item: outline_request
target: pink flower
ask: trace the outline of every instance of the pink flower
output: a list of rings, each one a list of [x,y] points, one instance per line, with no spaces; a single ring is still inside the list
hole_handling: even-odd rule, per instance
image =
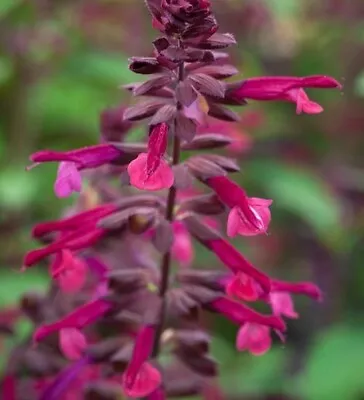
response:
[[[272,200],[263,199],[257,198],[248,198],[249,207],[254,214],[256,218],[259,222],[257,227],[252,226],[247,220],[245,216],[240,207],[236,206],[230,211],[227,224],[227,235],[230,237],[234,237],[239,234],[245,236],[250,236],[259,234],[264,233],[267,231],[271,218],[271,214],[269,208],[272,203]]]
[[[59,197],[67,197],[73,192],[80,192],[82,184],[80,172],[82,169],[95,168],[114,161],[121,155],[121,151],[114,146],[109,144],[101,144],[99,145],[91,146],[64,152],[61,152],[49,150],[43,150],[35,153],[30,156],[30,160],[36,164],[47,162],[61,162],[58,169],[57,178],[54,187],[56,195]]]
[[[235,274],[243,273],[254,280],[255,284],[259,285],[259,289],[264,292],[269,293],[271,287],[270,278],[265,274],[252,265],[249,261],[228,242],[222,239],[213,239],[215,240],[200,241],[203,245],[212,251],[221,261],[225,265]]]
[[[65,357],[72,361],[77,360],[81,358],[87,346],[87,342],[85,337],[82,332],[75,328],[65,328],[60,330],[59,337],[59,345],[61,350]]]
[[[239,273],[234,276],[228,280],[225,290],[228,295],[234,298],[240,299],[246,301],[256,301],[260,298],[261,294],[261,289],[260,291],[259,285],[256,285],[255,281],[245,274],[243,273]]]
[[[74,192],[80,192],[82,188],[82,180],[81,175],[77,167],[76,163],[72,162],[60,162],[58,168],[57,177],[54,186],[54,190],[57,196],[57,197],[61,198],[70,196]]]
[[[122,380],[123,389],[126,395],[133,398],[145,397],[155,391],[161,385],[161,375],[159,371],[147,362],[152,352],[153,348],[155,333],[155,326],[151,325],[145,325],[139,332],[136,338],[132,356],[129,364],[123,375]]]
[[[273,314],[279,316],[284,316],[288,318],[295,319],[299,317],[298,313],[295,311],[293,301],[289,293],[283,292],[270,292],[269,297],[270,303],[272,307]]]
[[[58,240],[42,248],[36,249],[29,252],[25,255],[23,263],[23,269],[31,266],[43,259],[62,250],[66,249],[74,251],[81,250],[93,246],[104,236],[105,232],[102,228],[94,228],[86,224],[85,226],[74,232],[67,233]]]
[[[109,215],[117,210],[114,204],[104,204],[102,205],[91,209],[74,215],[70,217],[59,220],[53,221],[49,221],[38,224],[33,228],[32,234],[34,238],[40,238],[45,235],[52,232],[64,232],[75,231],[86,224],[90,224],[96,226],[98,220]]]
[[[226,318],[239,325],[245,324],[247,322],[255,324],[263,325],[280,331],[285,331],[286,327],[285,323],[280,317],[272,315],[263,315],[241,303],[232,300],[224,297],[220,297],[209,304],[211,308],[225,316]]]
[[[215,192],[222,202],[228,206],[231,210],[228,219],[227,232],[229,236],[234,236],[239,233],[243,235],[255,235],[263,233],[267,231],[270,220],[270,212],[268,208],[271,203],[271,200],[260,199],[256,198],[250,198],[246,195],[245,191],[234,182],[226,177],[222,176],[207,179],[206,184]]]
[[[253,78],[243,81],[240,86],[231,93],[232,97],[240,100],[245,99],[261,100],[266,101],[272,100],[285,101],[296,103],[296,108],[297,114],[304,112],[310,114],[314,114],[322,112],[323,108],[318,104],[310,100],[304,90],[304,88],[337,88],[341,89],[342,85],[337,81],[331,77],[319,75],[314,76],[300,77],[292,77],[282,76]]]
[[[142,398],[151,394],[156,391],[156,390],[161,383],[161,374],[157,369],[147,362],[143,363],[138,372],[132,385],[127,386],[124,382],[123,390],[126,396],[133,398]]]
[[[270,334],[270,328],[266,326],[261,325],[252,323],[246,323],[239,329],[236,340],[236,347],[239,351],[243,351],[247,350],[255,356],[259,356],[264,354],[270,349],[272,341]]]
[[[187,229],[182,222],[176,220],[173,224],[174,238],[174,242],[172,248],[172,252],[173,256],[181,265],[186,267],[190,265],[193,260],[194,256],[194,250],[192,242],[191,237]]]
[[[320,301],[322,300],[322,293],[318,286],[310,282],[288,282],[274,279],[271,283],[272,292],[284,292],[303,295],[310,297],[315,300]]]
[[[82,288],[85,282],[86,278],[87,268],[85,262],[81,259],[73,256],[72,252],[68,250],[64,249],[59,252],[56,256],[51,268],[52,277],[56,279],[62,291],[66,293],[71,293],[76,292]]]
[[[169,188],[173,185],[174,177],[172,169],[167,162],[163,159],[167,146],[168,125],[164,123],[155,126],[150,134],[148,144],[148,153],[142,153],[128,165],[128,171],[131,185],[139,189],[144,190],[154,191]]]
[[[111,309],[111,304],[105,300],[99,299],[85,304],[80,307],[76,309],[66,316],[55,322],[50,324],[40,326],[35,332],[32,339],[36,342],[40,341],[47,336],[54,332],[60,331],[61,329],[70,328],[82,329],[82,328],[95,322],[105,314]]]

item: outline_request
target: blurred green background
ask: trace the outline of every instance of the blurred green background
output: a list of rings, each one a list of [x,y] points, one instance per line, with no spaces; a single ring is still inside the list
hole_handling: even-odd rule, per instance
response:
[[[258,357],[236,353],[234,346],[234,329],[221,320],[216,325],[215,355],[222,363],[222,383],[232,399],[257,399],[364,400],[364,289],[364,169],[364,0],[212,0],[222,30],[234,32],[240,44],[232,50],[232,59],[242,69],[241,77],[264,75],[300,75],[323,74],[332,75],[344,84],[343,94],[336,91],[314,91],[309,95],[324,106],[326,112],[317,116],[297,116],[292,104],[255,103],[243,110],[242,132],[253,145],[241,155],[242,173],[238,178],[250,194],[274,199],[272,224],[269,236],[242,240],[236,242],[255,263],[274,275],[288,279],[316,281],[324,291],[325,301],[319,305],[297,298],[296,307],[302,318],[289,323],[288,341],[284,346],[278,343],[266,356]],[[151,40],[159,34],[152,30],[150,19],[142,0],[0,0],[0,280],[0,307],[10,308],[25,290],[46,287],[47,278],[38,266],[24,275],[19,272],[23,253],[34,245],[30,239],[30,227],[37,221],[57,217],[70,202],[55,198],[52,188],[56,166],[46,165],[26,173],[28,154],[43,148],[68,149],[94,143],[98,140],[100,111],[131,100],[118,86],[139,79],[128,70],[128,56],[151,54]],[[199,254],[198,264],[212,264],[212,257],[205,252]],[[243,116],[254,112],[262,122],[256,126]],[[3,358],[11,342],[1,342]],[[19,327],[18,334],[24,334],[24,327]]]

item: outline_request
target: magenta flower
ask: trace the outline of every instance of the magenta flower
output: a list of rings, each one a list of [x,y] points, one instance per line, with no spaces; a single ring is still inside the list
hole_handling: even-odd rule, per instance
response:
[[[75,361],[82,357],[84,352],[87,347],[87,341],[83,333],[79,329],[75,328],[62,328],[59,333],[59,345],[62,352],[67,359]]]
[[[234,237],[238,235],[246,236],[250,236],[259,234],[264,233],[267,231],[269,224],[271,220],[271,215],[269,207],[272,203],[272,200],[263,199],[257,198],[248,198],[249,207],[255,216],[257,221],[259,221],[259,228],[254,228],[249,224],[241,210],[241,208],[237,206],[233,208],[229,214],[227,225],[227,235],[230,237]]]
[[[240,272],[234,276],[228,279],[225,288],[226,294],[230,297],[252,302],[258,300],[261,296],[261,291],[259,285],[256,284],[254,280],[245,274]]]
[[[232,97],[240,100],[245,99],[268,101],[272,100],[292,102],[296,104],[296,110],[297,114],[305,113],[312,114],[316,114],[322,112],[323,108],[318,104],[310,100],[304,90],[306,88],[337,88],[341,89],[342,85],[337,81],[331,77],[320,75],[303,77],[292,77],[282,76],[253,78],[243,81],[240,86],[231,93]]]
[[[259,356],[264,354],[270,349],[272,342],[270,334],[270,327],[262,325],[253,323],[245,323],[239,330],[236,339],[236,346],[237,350],[242,351],[248,351],[255,356]]]
[[[173,185],[174,177],[172,169],[169,165],[163,158],[166,151],[168,138],[168,125],[165,123],[155,125],[150,134],[148,144],[148,153],[141,153],[136,159],[129,163],[128,170],[131,185],[139,189],[144,190],[154,191],[169,188]]]
[[[225,297],[220,297],[210,303],[210,306],[216,311],[223,315],[228,319],[237,324],[242,325],[247,322],[266,326],[283,332],[286,328],[284,321],[280,317],[272,315],[263,315],[241,303],[232,300]]]
[[[62,291],[66,293],[72,293],[76,292],[82,288],[85,282],[86,278],[87,271],[87,267],[85,263],[82,259],[75,257],[71,251],[65,249],[57,253],[54,261],[51,267],[52,278],[56,279]]]
[[[304,295],[310,297],[315,300],[320,301],[322,300],[322,293],[318,286],[310,282],[289,282],[273,279],[271,282],[271,286],[272,292],[285,292],[295,294]]]
[[[188,267],[192,263],[194,256],[194,249],[191,236],[183,223],[179,221],[175,221],[173,224],[174,240],[172,248],[172,254],[175,259],[179,262],[181,266]]]
[[[135,398],[144,397],[154,392],[161,385],[161,374],[157,369],[147,362],[152,352],[155,334],[155,326],[151,325],[145,325],[139,332],[136,338],[131,360],[126,370],[123,375],[122,380],[123,389],[127,397]]]
[[[256,268],[240,253],[228,242],[222,239],[213,239],[215,240],[200,241],[217,256],[221,261],[225,265],[235,274],[243,273],[254,280],[256,284],[260,286],[261,291],[269,293],[271,287],[270,278],[265,274]]]
[[[47,162],[60,162],[54,187],[56,195],[59,197],[67,197],[74,192],[81,192],[82,182],[80,172],[82,169],[95,168],[116,160],[121,155],[121,151],[114,146],[109,144],[101,144],[64,152],[48,150],[44,150],[34,153],[30,156],[30,160],[36,164]]]
[[[288,318],[295,319],[299,317],[298,313],[294,310],[294,304],[292,298],[289,293],[285,292],[271,292],[269,295],[269,299],[272,309],[274,315],[280,316],[284,316]]]
[[[59,220],[53,221],[49,221],[38,224],[33,228],[32,234],[34,238],[41,238],[42,236],[52,232],[66,232],[78,230],[82,226],[86,224],[90,224],[96,226],[97,222],[102,218],[107,216],[114,212],[116,209],[115,205],[111,204],[104,204],[97,207],[81,212],[70,217]]]
[[[30,251],[25,255],[23,263],[23,269],[30,267],[46,257],[66,249],[73,251],[81,250],[93,246],[104,236],[105,232],[102,228],[93,228],[90,226],[86,225],[75,232],[67,233],[58,240],[44,247]]]
[[[235,236],[238,234],[249,236],[254,235],[261,234],[266,232],[271,218],[269,207],[272,201],[268,200],[248,197],[243,189],[238,186],[235,182],[226,177],[221,176],[207,179],[206,183],[219,197],[222,202],[228,206],[231,210],[228,217],[227,232],[228,236]]]
[[[36,342],[40,341],[47,336],[54,332],[57,332],[63,329],[69,328],[80,329],[95,322],[104,315],[111,309],[111,305],[109,302],[99,299],[94,301],[87,303],[76,309],[72,312],[63,318],[53,323],[45,325],[40,326],[35,332],[32,339]]]

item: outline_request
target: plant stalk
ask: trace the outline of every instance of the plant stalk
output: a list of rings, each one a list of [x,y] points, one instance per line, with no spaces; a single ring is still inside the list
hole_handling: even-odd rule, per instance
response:
[[[166,301],[165,297],[168,289],[171,263],[171,252],[169,251],[164,254],[161,262],[161,281],[159,289],[159,296],[162,300],[162,306],[160,318],[156,331],[152,357],[156,358],[159,353],[161,336],[164,328],[166,308]],[[169,191],[168,196],[166,213],[165,217],[169,222],[173,222],[174,218],[174,212],[176,201],[177,189],[173,185]],[[179,138],[174,134],[173,145],[173,155],[172,162],[173,166],[178,165],[180,161],[181,149],[181,143]],[[178,75],[178,82],[183,81],[184,77],[184,62],[179,66]],[[177,104],[177,109],[181,109],[181,104]]]

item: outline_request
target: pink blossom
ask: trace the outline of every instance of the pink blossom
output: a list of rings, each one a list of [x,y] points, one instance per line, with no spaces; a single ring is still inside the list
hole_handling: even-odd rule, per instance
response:
[[[245,274],[243,273],[239,273],[229,279],[225,289],[227,294],[232,297],[240,299],[246,301],[255,301],[259,299],[261,294],[261,289],[260,291],[259,285],[256,285],[255,281]]]
[[[77,230],[82,226],[86,224],[91,224],[95,226],[99,219],[107,216],[116,211],[115,205],[111,204],[104,204],[93,208],[76,214],[70,217],[59,220],[53,221],[49,221],[38,224],[33,228],[32,234],[34,238],[40,238],[45,235],[52,232],[62,232],[73,231]]]
[[[72,162],[60,162],[58,168],[57,177],[54,186],[54,190],[57,196],[61,198],[70,196],[74,192],[80,192],[82,188],[82,180],[81,175],[77,167],[76,163]]]
[[[172,252],[173,256],[181,265],[186,267],[190,265],[193,260],[194,256],[194,249],[191,237],[187,229],[182,222],[176,220],[173,224],[174,238],[174,242],[172,248]]]
[[[67,197],[73,192],[80,192],[82,184],[80,172],[82,169],[95,168],[116,160],[121,155],[121,151],[111,144],[101,144],[99,145],[91,146],[64,152],[48,150],[43,150],[35,153],[30,156],[30,160],[36,164],[47,162],[60,162],[54,187],[56,195],[59,197]]]
[[[227,230],[228,236],[234,236],[239,233],[246,235],[255,235],[265,233],[268,227],[270,220],[270,213],[268,208],[271,203],[271,200],[253,198],[249,198],[243,189],[238,186],[235,182],[223,176],[206,179],[206,184],[215,191],[220,200],[231,209],[228,220]]]
[[[259,220],[258,226],[252,226],[247,220],[245,216],[240,207],[236,206],[230,211],[227,224],[227,233],[229,237],[234,237],[239,234],[245,236],[250,236],[259,234],[264,233],[267,231],[271,218],[271,214],[269,208],[272,203],[272,200],[263,199],[257,198],[248,198],[249,207],[254,214],[258,222]]]
[[[76,309],[66,316],[53,323],[45,325],[40,326],[35,332],[33,336],[33,341],[38,342],[47,336],[54,332],[60,331],[62,329],[68,328],[72,328],[81,329],[87,325],[94,323],[111,309],[111,304],[105,300],[99,299],[85,304]]]
[[[131,398],[142,398],[151,394],[156,391],[156,390],[161,383],[161,375],[159,371],[149,363],[147,361],[141,365],[132,385],[126,385],[124,382],[123,389],[125,395]]]
[[[93,228],[87,225],[86,225],[75,232],[71,232],[66,234],[58,240],[44,247],[30,251],[25,255],[23,263],[23,268],[27,268],[35,264],[41,260],[64,249],[68,249],[73,251],[80,250],[90,247],[95,244],[104,236],[105,232],[102,228]]]
[[[127,368],[123,375],[122,379],[123,389],[126,395],[133,398],[144,397],[155,391],[161,385],[161,375],[159,371],[147,362],[152,352],[155,334],[155,326],[151,325],[145,325],[139,332],[136,338],[132,356]]]
[[[59,345],[61,350],[65,357],[72,361],[77,360],[82,357],[83,353],[87,346],[87,342],[85,337],[83,333],[76,328],[64,328],[60,330],[59,337]]]
[[[320,301],[322,300],[322,293],[318,286],[310,282],[289,282],[273,279],[271,285],[272,283],[272,292],[284,292],[303,295],[310,297],[315,300]]]
[[[59,252],[56,256],[53,264],[51,269],[52,277],[57,280],[60,287],[63,292],[68,293],[76,292],[81,289],[85,282],[87,269],[85,262],[81,259],[73,256],[73,254],[71,251],[64,249]]]
[[[247,322],[266,326],[275,329],[279,331],[285,331],[286,327],[285,323],[280,317],[272,315],[264,315],[250,308],[243,304],[224,297],[219,297],[219,298],[211,302],[210,305],[211,308],[220,313],[233,322],[239,325],[241,325]]]
[[[271,292],[269,295],[269,300],[272,307],[273,314],[279,316],[284,316],[288,318],[295,319],[299,317],[298,313],[295,311],[293,301],[289,293],[283,292]]]
[[[148,153],[142,153],[128,165],[128,172],[131,185],[139,189],[154,191],[169,188],[173,185],[174,177],[172,169],[169,165],[163,158],[167,147],[168,125],[164,123],[155,126],[150,134],[148,144]]]
[[[296,103],[296,110],[298,114],[304,112],[310,114],[314,114],[322,112],[323,108],[318,104],[310,100],[304,90],[304,88],[337,88],[341,89],[342,85],[337,81],[331,77],[319,75],[314,76],[300,77],[289,77],[285,76],[267,77],[251,78],[243,81],[240,86],[231,93],[232,97],[240,100],[245,99],[261,100],[266,101],[272,100],[285,101]]]
[[[201,241],[204,246],[211,250],[221,261],[225,265],[235,274],[243,273],[249,277],[253,279],[263,292],[269,293],[271,287],[270,278],[265,274],[252,265],[243,255],[234,248],[230,243],[223,239],[213,239],[215,240]]]
[[[236,340],[236,347],[239,351],[243,351],[247,350],[255,356],[259,356],[264,354],[270,349],[272,341],[270,334],[270,329],[269,327],[253,323],[246,323],[239,329]]]

